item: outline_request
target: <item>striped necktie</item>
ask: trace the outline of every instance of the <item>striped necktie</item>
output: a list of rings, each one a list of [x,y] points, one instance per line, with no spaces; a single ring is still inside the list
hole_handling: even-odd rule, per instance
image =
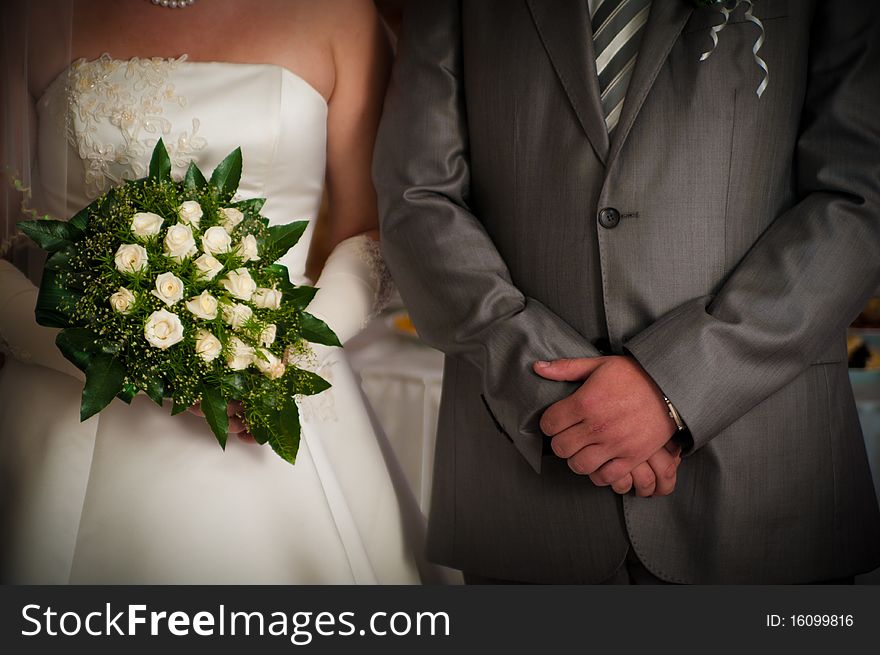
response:
[[[627,89],[635,64],[641,39],[649,13],[651,0],[600,0],[594,3],[591,19],[602,108],[609,135],[614,129],[619,120]]]

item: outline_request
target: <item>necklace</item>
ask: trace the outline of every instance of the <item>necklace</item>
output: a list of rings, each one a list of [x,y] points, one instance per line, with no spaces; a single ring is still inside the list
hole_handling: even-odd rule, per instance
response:
[[[150,0],[154,5],[172,9],[185,8],[194,4],[195,0]]]

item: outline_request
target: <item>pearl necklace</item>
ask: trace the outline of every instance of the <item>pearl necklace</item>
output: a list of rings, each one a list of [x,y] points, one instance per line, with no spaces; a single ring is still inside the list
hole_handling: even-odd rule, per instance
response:
[[[195,0],[151,0],[154,5],[172,9],[181,8],[185,8],[194,4]]]

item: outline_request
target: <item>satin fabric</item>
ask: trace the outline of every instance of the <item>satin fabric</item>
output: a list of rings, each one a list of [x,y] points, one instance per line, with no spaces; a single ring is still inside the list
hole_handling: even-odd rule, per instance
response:
[[[302,402],[303,439],[295,467],[282,460],[269,449],[232,438],[222,452],[203,419],[189,414],[173,417],[141,395],[129,407],[118,401],[84,423],[78,422],[81,382],[48,368],[12,360],[0,372],[0,412],[5,527],[3,580],[21,583],[419,583],[418,550],[422,519],[404,485],[394,481],[380,443],[384,439],[369,413],[343,352],[336,350],[325,361],[322,373],[332,381],[332,390]],[[178,176],[192,157],[207,175],[234,147],[241,146],[244,164],[239,196],[268,198],[262,212],[274,224],[315,218],[319,209],[325,171],[327,102],[313,87],[287,69],[267,64],[200,63],[183,60],[117,60],[106,58],[72,64],[38,100],[40,173],[52,213],[67,218],[115,181],[140,176],[157,137],[164,137]],[[283,260],[295,282],[303,282],[311,225],[300,242]],[[63,167],[56,154],[66,153]]]

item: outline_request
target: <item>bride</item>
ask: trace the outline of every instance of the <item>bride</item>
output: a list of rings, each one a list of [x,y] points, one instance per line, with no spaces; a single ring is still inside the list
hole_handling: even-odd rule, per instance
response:
[[[354,377],[340,349],[323,349],[315,355],[332,389],[301,403],[303,440],[295,467],[248,439],[241,423],[230,426],[242,434],[221,451],[204,420],[190,413],[173,417],[141,395],[128,407],[118,401],[82,424],[78,415],[83,376],[53,347],[54,331],[37,325],[33,315],[36,287],[7,262],[0,259],[0,334],[6,345],[6,362],[0,373],[0,474],[2,478],[2,581],[20,583],[419,583],[419,520],[409,518],[409,500],[396,484]],[[390,62],[387,36],[370,0],[260,0],[185,0],[176,8],[158,0],[44,0],[25,4],[29,15],[18,25],[32,47],[21,97],[33,99],[17,122],[31,127],[31,146],[19,176],[32,174],[30,203],[53,217],[67,218],[116,183],[144,176],[153,145],[163,137],[178,176],[192,159],[206,172],[240,144],[244,162],[239,195],[269,199],[262,212],[274,224],[317,216],[325,184],[329,207],[329,238],[333,250],[316,285],[321,288],[308,310],[329,322],[343,342],[359,330],[388,288],[375,242],[376,202],[370,179],[370,159]],[[284,261],[296,283],[303,283],[310,229]],[[72,25],[66,54],[59,59],[49,54],[60,33],[58,22]],[[4,132],[14,141],[17,113],[11,109]]]

